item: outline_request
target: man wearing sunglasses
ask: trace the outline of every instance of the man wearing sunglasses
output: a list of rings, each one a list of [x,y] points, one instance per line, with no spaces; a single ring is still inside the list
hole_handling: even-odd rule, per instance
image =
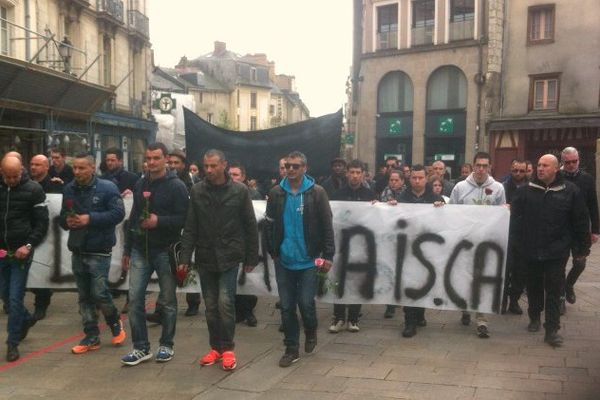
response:
[[[507,266],[506,282],[504,288],[504,293],[501,311],[504,315],[507,311],[516,315],[522,315],[523,311],[519,305],[518,301],[524,290],[524,278],[522,275],[523,266],[517,262],[523,258],[515,254],[514,247],[509,243]],[[511,164],[511,171],[510,175],[503,183],[507,204],[511,204],[516,192],[519,187],[527,185],[529,181],[527,177],[527,164],[525,160],[514,159]]]
[[[600,233],[600,228],[598,208],[598,203],[594,178],[589,174],[583,171],[579,167],[580,160],[577,149],[573,147],[567,147],[561,151],[562,174],[566,180],[572,182],[578,187],[582,194],[589,212],[591,227],[591,242],[596,243]],[[576,296],[574,290],[574,285],[586,266],[586,257],[573,258],[573,265],[566,278],[565,288],[561,302],[561,313],[564,314],[565,310],[565,300],[571,304],[576,303]]]
[[[317,266],[326,273],[331,267],[335,250],[331,211],[327,194],[323,188],[315,183],[314,179],[306,175],[307,167],[306,157],[302,152],[294,151],[288,155],[285,164],[287,176],[269,192],[265,217],[266,221],[267,248],[275,263],[277,284],[281,303],[281,310],[286,350],[279,362],[280,367],[289,367],[299,359],[299,326],[295,307],[300,308],[305,334],[305,353],[312,353],[317,343],[317,317],[314,297],[317,291],[318,279]]]

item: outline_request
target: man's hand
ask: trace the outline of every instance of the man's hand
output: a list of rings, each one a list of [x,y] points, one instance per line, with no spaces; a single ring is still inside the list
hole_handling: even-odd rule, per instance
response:
[[[318,269],[320,269],[325,272],[327,272],[331,269],[332,265],[332,261],[328,260],[324,259],[326,260],[323,260],[323,265]]]
[[[433,203],[433,206],[437,208],[440,207],[441,207],[445,205],[445,202],[441,201],[437,201]]]
[[[178,270],[176,271],[186,271],[188,270],[189,266],[188,264],[179,264],[176,269]]]
[[[30,254],[30,250],[25,246],[22,246],[18,248],[14,254],[14,257],[17,259],[22,260],[26,259],[29,255]]]
[[[130,262],[130,256],[128,256],[124,255],[122,258],[122,265],[121,263],[122,269],[123,271],[127,271],[129,270]]]
[[[124,198],[128,196],[133,194],[133,193],[130,189],[126,189],[121,193],[121,197]]]
[[[390,199],[392,200],[388,200],[387,203],[389,205],[390,205],[394,206],[398,204],[397,200],[395,199]]]
[[[244,271],[245,273],[249,273],[253,271],[255,267],[256,266],[248,265],[244,265]]]
[[[52,183],[58,183],[62,185],[64,184],[64,181],[58,177],[55,177],[50,179]]]
[[[578,257],[573,257],[573,260],[576,261],[581,261],[585,260],[587,256],[576,256]]]
[[[76,214],[74,215],[70,215],[66,217],[67,226],[72,229],[79,229],[89,225],[90,217],[88,214]]]
[[[599,238],[599,235],[597,234],[591,233],[591,242],[592,244],[597,242]]]
[[[158,219],[156,214],[150,214],[148,218],[143,220],[142,221],[140,225],[142,229],[152,229],[156,228]]]

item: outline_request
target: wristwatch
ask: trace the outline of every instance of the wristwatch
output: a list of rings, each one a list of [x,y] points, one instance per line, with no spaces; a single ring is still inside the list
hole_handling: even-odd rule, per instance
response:
[[[31,251],[33,247],[30,243],[28,243],[24,246],[26,247],[28,251]]]

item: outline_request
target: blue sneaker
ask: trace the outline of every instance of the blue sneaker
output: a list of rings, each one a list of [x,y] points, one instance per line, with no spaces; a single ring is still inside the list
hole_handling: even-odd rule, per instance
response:
[[[155,360],[158,362],[166,362],[170,361],[173,357],[174,353],[173,349],[167,346],[160,346],[156,355]]]
[[[137,365],[142,362],[146,361],[152,358],[153,354],[148,350],[137,349],[133,349],[130,353],[124,356],[121,360],[122,363],[126,365],[133,366]]]

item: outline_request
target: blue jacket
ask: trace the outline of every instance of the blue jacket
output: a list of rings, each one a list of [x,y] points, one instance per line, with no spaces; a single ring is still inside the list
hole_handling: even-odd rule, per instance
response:
[[[70,229],[68,244],[69,250],[78,252],[108,254],[116,243],[115,228],[123,219],[125,215],[124,205],[117,186],[112,182],[97,178],[95,175],[89,185],[81,186],[74,179],[64,187],[62,205],[60,217],[60,223],[64,230],[69,230],[65,219],[71,211],[80,214],[89,214],[90,218],[89,224],[82,229]]]
[[[299,270],[309,268],[314,266],[314,260],[308,253],[305,240],[303,216],[304,212],[304,200],[305,192],[310,189],[315,185],[314,179],[305,175],[301,185],[297,193],[293,193],[290,186],[287,177],[282,180],[280,185],[286,194],[286,200],[283,212],[283,240],[280,246],[280,256],[282,264],[289,269]]]

